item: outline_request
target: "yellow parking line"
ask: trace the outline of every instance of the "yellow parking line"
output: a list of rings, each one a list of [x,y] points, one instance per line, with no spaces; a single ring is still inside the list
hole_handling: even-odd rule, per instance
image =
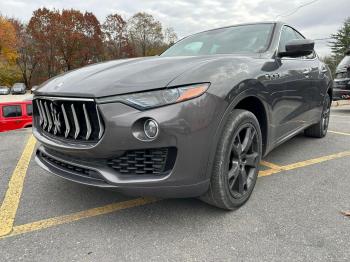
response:
[[[267,176],[284,171],[292,170],[295,169],[315,164],[320,163],[331,160],[348,156],[350,156],[350,151],[346,151],[342,152],[330,155],[312,159],[307,160],[287,165],[281,166],[280,165],[280,170],[276,169],[272,169],[266,170],[259,172],[259,177]]]
[[[158,201],[160,201],[154,198],[139,198],[131,200],[115,203],[70,214],[41,220],[29,223],[23,225],[13,226],[14,220],[20,199],[21,194],[23,187],[24,179],[26,172],[35,144],[35,139],[31,136],[12,176],[9,183],[9,188],[6,193],[4,201],[0,209],[0,239],[27,233],[63,224],[69,223],[83,219],[111,213],[120,210],[140,206]],[[312,159],[282,166],[277,165],[266,161],[262,161],[261,164],[271,168],[267,170],[263,170],[259,172],[259,177],[267,176],[284,171],[291,170],[319,163],[326,161],[343,157],[350,156],[350,151],[345,151],[339,153]]]
[[[130,200],[111,204],[100,207],[90,209],[66,215],[51,218],[13,227],[13,231],[10,234],[0,237],[0,239],[35,231],[55,226],[72,222],[83,219],[97,216],[114,212],[116,211],[130,208],[140,206],[158,201],[161,199],[149,198],[138,198],[136,199]]]
[[[335,131],[328,130],[328,132],[332,133],[337,134],[348,136],[350,136],[350,133],[347,133]]]
[[[267,167],[270,167],[272,169],[281,169],[281,166],[277,165],[273,163],[262,160],[260,163],[261,164]]]
[[[3,202],[0,208],[0,236],[2,236],[10,233],[12,229],[15,217],[20,200],[21,195],[23,188],[24,181],[26,173],[36,142],[35,138],[31,135],[22,154],[20,158],[9,182],[7,191]]]

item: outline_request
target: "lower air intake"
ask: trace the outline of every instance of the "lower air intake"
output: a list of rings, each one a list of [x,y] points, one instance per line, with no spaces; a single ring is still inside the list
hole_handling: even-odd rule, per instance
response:
[[[164,175],[168,173],[172,168],[174,164],[176,157],[176,148],[160,148],[156,149],[150,149],[136,150],[126,151],[121,157],[111,159],[107,161],[108,166],[112,168],[118,172],[122,174],[131,175]]]

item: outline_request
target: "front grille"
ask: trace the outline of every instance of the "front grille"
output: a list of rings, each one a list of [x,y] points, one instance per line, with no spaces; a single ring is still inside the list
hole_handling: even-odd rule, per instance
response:
[[[76,173],[78,175],[90,178],[91,179],[103,181],[103,180],[100,176],[96,171],[84,168],[77,166],[64,162],[61,161],[51,157],[48,155],[42,152],[40,152],[40,157],[46,161],[47,162],[54,166],[64,170],[70,172]]]
[[[99,140],[102,137],[104,130],[103,122],[96,104],[93,100],[86,99],[82,100],[77,99],[77,100],[66,99],[57,97],[47,98],[42,98],[38,97],[34,101],[33,105],[34,121],[35,126],[46,134],[59,138],[73,140],[88,141],[90,142]]]
[[[118,172],[122,174],[133,175],[161,175],[165,174],[171,170],[174,164],[176,157],[176,148],[161,148],[157,149],[152,149],[136,150],[126,151],[121,157],[111,159],[107,161],[108,166],[112,168]]]

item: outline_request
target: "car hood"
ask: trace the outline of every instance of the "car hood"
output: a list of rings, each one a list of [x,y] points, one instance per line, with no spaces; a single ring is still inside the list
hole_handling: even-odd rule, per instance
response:
[[[65,96],[74,97],[100,97],[123,94],[162,88],[166,87],[175,79],[186,72],[214,60],[222,59],[224,56],[211,56],[181,57],[153,57],[139,58],[116,60],[92,65],[63,74],[45,82],[42,86],[35,91],[35,95]]]

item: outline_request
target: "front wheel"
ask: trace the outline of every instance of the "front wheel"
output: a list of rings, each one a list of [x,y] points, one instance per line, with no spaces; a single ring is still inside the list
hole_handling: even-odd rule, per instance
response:
[[[320,121],[318,123],[311,126],[304,131],[305,136],[318,138],[322,138],[326,136],[328,129],[330,117],[330,113],[331,101],[329,94],[326,94],[322,113]]]
[[[259,123],[254,114],[248,111],[242,110],[233,110],[225,126],[217,148],[209,189],[200,199],[210,204],[223,209],[232,210],[237,208],[244,204],[250,197],[256,182],[259,170],[259,164],[262,152],[262,138]]]

